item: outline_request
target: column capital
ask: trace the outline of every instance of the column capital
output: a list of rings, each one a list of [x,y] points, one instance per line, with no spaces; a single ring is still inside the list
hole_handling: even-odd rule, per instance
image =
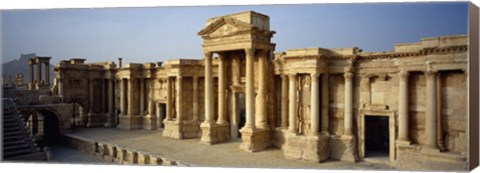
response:
[[[207,58],[211,58],[213,53],[211,52],[204,52],[204,56]]]
[[[429,70],[428,70],[424,72],[426,77],[428,78],[435,77],[436,77],[437,73],[437,71]]]
[[[353,78],[353,73],[349,72],[345,72],[344,74],[344,78],[346,79],[350,79],[349,80]]]
[[[288,74],[289,79],[292,79],[296,77],[296,74]]]
[[[320,73],[318,72],[312,72],[314,73],[310,73],[311,78],[315,78],[315,79],[319,77],[320,75]]]
[[[405,80],[409,77],[409,72],[404,70],[402,70],[398,72],[398,74],[400,78],[400,79]]]
[[[255,53],[255,49],[253,48],[246,48],[245,51],[247,57],[253,57]]]
[[[281,74],[280,76],[282,80],[288,79],[288,75],[285,74]]]

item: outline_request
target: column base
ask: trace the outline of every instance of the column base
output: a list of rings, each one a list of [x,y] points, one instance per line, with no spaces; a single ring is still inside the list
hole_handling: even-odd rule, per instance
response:
[[[343,135],[339,137],[338,136],[332,137],[330,140],[330,146],[332,146],[331,151],[331,158],[343,161],[354,163],[358,161],[359,160],[356,147],[357,144],[355,136],[349,135]]]
[[[141,128],[141,123],[142,121],[141,117],[137,116],[120,116],[119,119],[119,123],[117,127],[117,128],[125,130],[136,130]]]
[[[315,162],[321,162],[328,159],[330,157],[329,144],[329,136],[309,135],[305,136],[305,135],[298,136],[292,133],[288,133],[286,137],[286,143],[282,150],[283,150],[285,159],[298,160],[303,160]]]
[[[247,128],[245,127],[240,130],[240,132],[242,135],[242,144],[240,145],[240,149],[241,149],[248,152],[254,152],[263,150],[268,147],[272,146],[271,131],[270,129],[261,129]]]
[[[94,113],[88,113],[87,116],[87,122],[86,127],[100,127],[102,126],[100,114]]]
[[[114,119],[112,114],[107,113],[106,115],[107,117],[107,121],[104,125],[104,127],[110,128],[115,126]]]
[[[165,125],[162,136],[167,137],[168,137],[176,139],[183,139],[183,131],[182,133],[183,124],[181,123],[179,123],[174,120],[164,120],[164,125]]]
[[[154,115],[146,114],[148,115],[141,117],[143,118],[142,123],[143,121],[143,129],[149,130],[153,130],[157,129],[157,123],[156,116]]]
[[[230,127],[228,123],[221,124],[207,123],[203,123],[200,125],[201,131],[202,129],[202,134],[200,142],[201,143],[210,145],[227,141],[230,139]]]

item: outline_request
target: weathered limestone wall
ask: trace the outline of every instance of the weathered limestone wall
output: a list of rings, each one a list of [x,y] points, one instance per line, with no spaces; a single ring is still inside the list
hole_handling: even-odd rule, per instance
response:
[[[409,134],[410,140],[414,143],[421,144],[425,144],[425,107],[426,87],[425,89],[426,84],[425,75],[422,73],[411,73],[409,77],[409,96],[408,94],[409,102]]]
[[[468,145],[467,126],[467,102],[467,91],[466,93],[467,87],[466,82],[467,76],[461,72],[454,72],[446,74],[442,73],[441,78],[442,98],[441,102],[442,108],[442,118],[443,126],[442,130],[444,134],[445,140],[445,145],[447,149],[452,152],[465,154],[469,150],[467,149]]]
[[[344,125],[343,121],[344,117],[344,104],[343,106],[344,100],[344,79],[343,75],[334,75],[330,74],[330,82],[329,87],[330,91],[329,94],[330,104],[329,113],[329,124],[330,134],[333,135],[342,135],[344,130]]]

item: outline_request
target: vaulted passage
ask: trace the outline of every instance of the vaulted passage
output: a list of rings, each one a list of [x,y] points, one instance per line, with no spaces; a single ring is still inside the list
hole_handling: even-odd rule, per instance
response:
[[[388,117],[384,116],[365,116],[365,157],[388,157],[389,153],[389,126]]]

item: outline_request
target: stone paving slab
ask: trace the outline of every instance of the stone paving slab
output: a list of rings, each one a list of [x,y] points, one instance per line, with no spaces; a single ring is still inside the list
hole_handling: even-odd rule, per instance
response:
[[[160,130],[149,131],[145,130],[139,130],[129,131],[112,128],[90,128],[88,129],[76,129],[66,135],[73,137],[84,138],[99,142],[105,142],[128,148],[134,150],[162,156],[162,157],[177,161],[184,165],[200,167],[214,167],[247,168],[264,168],[325,169],[339,170],[343,169],[356,170],[374,169],[379,170],[390,170],[395,169],[387,164],[365,162],[349,163],[337,161],[328,161],[320,163],[316,163],[297,160],[289,160],[285,159],[281,150],[273,147],[263,151],[253,153],[245,152],[239,149],[241,140],[231,141],[224,143],[212,145],[201,144],[198,139],[186,139],[180,140],[163,137]]]

